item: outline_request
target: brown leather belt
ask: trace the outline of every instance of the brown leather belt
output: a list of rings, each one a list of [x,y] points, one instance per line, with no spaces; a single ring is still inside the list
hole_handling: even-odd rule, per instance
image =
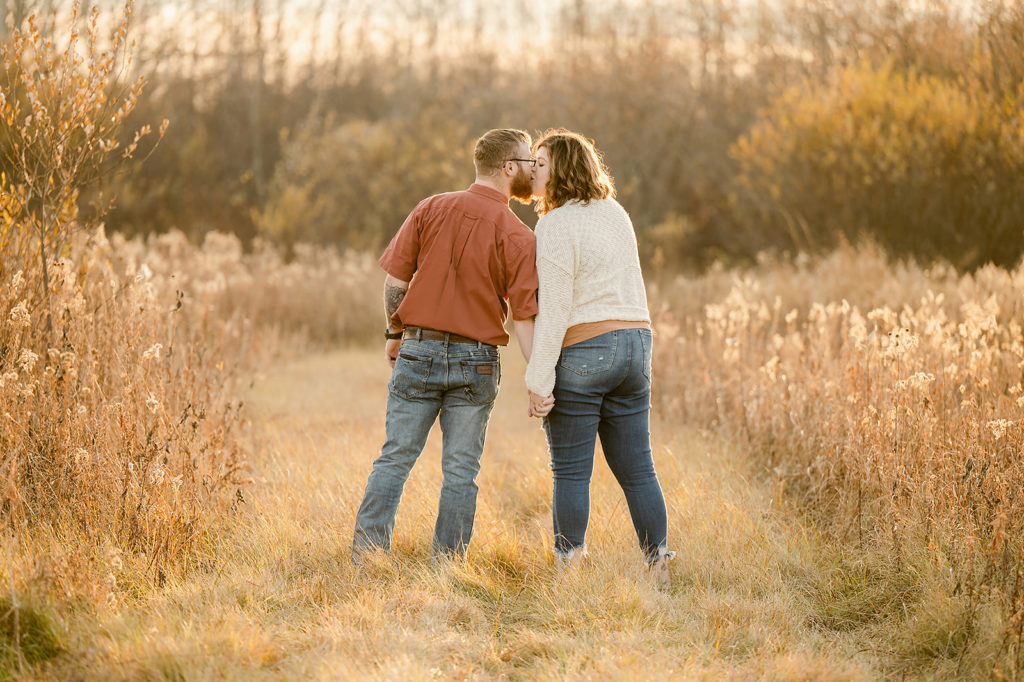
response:
[[[411,327],[404,330],[403,339],[417,339],[437,341],[438,340],[442,341],[446,340],[451,343],[468,343],[475,344],[482,343],[475,339],[452,333],[431,329]]]

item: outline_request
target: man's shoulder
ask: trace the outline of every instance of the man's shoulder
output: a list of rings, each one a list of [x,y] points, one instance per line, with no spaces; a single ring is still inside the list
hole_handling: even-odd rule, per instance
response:
[[[465,203],[468,199],[467,195],[469,194],[465,189],[435,194],[424,199],[417,205],[417,209],[423,210],[426,209],[441,209],[457,205],[461,203]]]
[[[532,229],[526,225],[512,209],[509,205],[502,205],[495,203],[493,215],[496,228],[502,236],[506,236],[511,239],[520,240],[532,240],[534,237]]]
[[[508,205],[469,190],[458,190],[433,195],[422,201],[421,206],[434,209],[443,209],[455,208],[469,215],[486,219],[494,223],[499,230],[513,233],[525,230],[528,234],[533,232],[519,218]]]
[[[536,239],[534,232],[513,212],[509,209],[506,214],[503,214],[497,222],[497,228],[501,237],[514,244],[521,247],[528,247],[535,243]]]
[[[421,201],[416,210],[437,216],[450,215],[452,211],[481,220],[494,230],[495,238],[512,245],[518,249],[530,248],[535,242],[534,233],[512,210],[509,206],[469,190],[459,190],[432,195]]]
[[[482,197],[468,190],[456,190],[433,195],[421,201],[416,210],[434,213],[444,213],[454,210],[468,215],[485,219],[497,223],[504,215],[514,217],[509,208],[497,202]]]

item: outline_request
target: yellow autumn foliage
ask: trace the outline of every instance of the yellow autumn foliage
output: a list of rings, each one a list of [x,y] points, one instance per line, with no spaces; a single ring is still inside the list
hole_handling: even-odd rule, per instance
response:
[[[758,231],[763,241],[806,250],[834,247],[842,237],[854,242],[866,234],[895,254],[914,254],[923,259],[942,258],[962,267],[976,267],[988,262],[1012,266],[1024,243],[1020,220],[1024,207],[1024,196],[1018,191],[1024,178],[1024,121],[1009,103],[993,97],[971,77],[958,81],[893,68],[862,65],[843,69],[826,84],[809,83],[787,90],[762,113],[761,120],[732,146],[731,153],[741,167],[737,179],[739,198],[759,220]]]

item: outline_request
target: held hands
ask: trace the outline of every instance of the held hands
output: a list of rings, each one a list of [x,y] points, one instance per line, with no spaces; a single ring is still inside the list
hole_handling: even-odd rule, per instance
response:
[[[531,417],[543,417],[548,415],[554,406],[554,400],[553,395],[542,397],[528,390],[529,396],[529,402],[528,415]]]

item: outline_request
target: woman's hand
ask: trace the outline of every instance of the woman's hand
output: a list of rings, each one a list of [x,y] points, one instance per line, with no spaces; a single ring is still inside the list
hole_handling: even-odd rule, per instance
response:
[[[529,404],[528,415],[531,417],[542,417],[547,416],[550,412],[554,405],[554,399],[552,394],[546,397],[542,397],[529,390]]]

